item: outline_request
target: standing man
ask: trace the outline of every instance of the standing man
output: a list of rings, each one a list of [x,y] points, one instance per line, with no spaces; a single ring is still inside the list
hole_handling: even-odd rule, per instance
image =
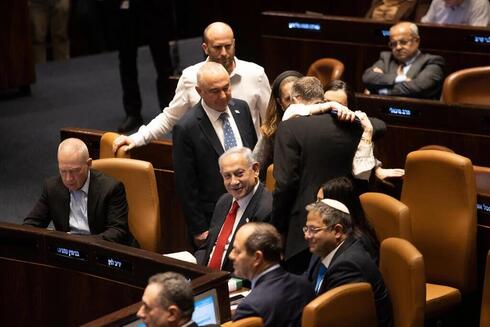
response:
[[[160,109],[169,103],[168,90],[168,79],[171,73],[171,64],[168,44],[172,29],[172,10],[171,1],[153,0],[120,0],[119,5],[119,67],[123,96],[123,104],[126,114],[126,118],[118,127],[118,132],[127,132],[140,126],[143,122],[141,111],[142,104],[138,81],[137,57],[138,47],[146,41],[149,46],[157,76],[156,87]]]
[[[287,272],[279,265],[283,249],[280,235],[272,225],[265,223],[248,223],[241,227],[237,232],[230,255],[236,276],[250,280],[252,285],[251,291],[238,306],[233,317],[233,321],[252,316],[258,316],[263,319],[265,327],[291,327],[300,326],[303,307],[310,302],[315,296],[312,285],[306,281],[304,277],[291,274]]]
[[[24,224],[46,228],[52,220],[56,230],[75,234],[90,234],[97,235],[105,240],[123,244],[132,245],[134,241],[128,229],[128,208],[123,184],[104,174],[90,168],[92,162],[85,144],[79,139],[69,138],[60,143],[58,150],[58,164],[60,176],[52,177],[46,180],[43,189],[43,193],[33,209],[24,220]]]
[[[142,298],[142,305],[136,315],[149,327],[195,327],[199,326],[192,320],[192,315],[194,311],[194,301],[193,292],[189,281],[183,276],[174,272],[165,272],[150,277]],[[207,325],[210,327],[216,325]]]
[[[273,203],[272,222],[279,231],[285,238],[285,264],[288,271],[296,273],[302,273],[307,269],[310,256],[307,245],[301,232],[306,220],[305,206],[316,198],[317,191],[324,182],[336,177],[347,176],[352,172],[353,159],[363,131],[359,124],[354,124],[349,121],[340,121],[328,113],[298,117],[281,122],[276,133],[274,155],[274,174],[276,185],[273,197]],[[313,77],[303,77],[294,83],[291,93],[293,103],[310,104],[323,102],[323,88],[321,82]]]
[[[446,24],[452,24],[463,25],[480,26],[484,27],[490,25],[490,4],[488,0],[433,0],[426,15],[421,18],[421,23]]]
[[[389,44],[391,52],[385,51],[381,52],[379,60],[371,67],[364,72],[362,79],[368,90],[372,94],[402,96],[418,98],[437,98],[439,97],[444,76],[443,69],[445,62],[441,56],[420,53],[419,49],[420,39],[417,25],[409,22],[402,22],[395,25],[390,28],[390,40]]]
[[[315,287],[315,291],[318,295],[336,287],[350,283],[363,282],[370,283],[373,290],[379,326],[385,327],[393,325],[392,307],[388,292],[376,264],[360,242],[352,235],[352,222],[348,208],[341,202],[330,199],[325,199],[319,202],[313,203],[306,207],[308,214],[306,224],[303,228],[304,236],[308,243],[309,249],[313,254],[307,274],[308,278]]]
[[[246,223],[256,221],[269,222],[272,206],[272,195],[259,181],[258,177],[259,171],[259,164],[253,157],[252,152],[249,148],[241,147],[234,147],[222,154],[219,159],[219,166],[224,185],[227,192],[220,197],[215,207],[211,221],[209,234],[204,245],[194,254],[199,264],[206,265],[213,269],[233,272],[233,266],[228,257],[234,240],[236,230]]]
[[[195,245],[199,247],[207,238],[212,214],[218,198],[226,191],[224,187],[218,164],[219,157],[228,149],[235,146],[242,146],[253,149],[257,141],[255,130],[247,103],[241,100],[231,98],[231,92],[230,77],[223,65],[213,62],[207,62],[200,67],[197,76],[197,84],[195,88],[202,100],[184,115],[173,129],[173,165],[175,170],[176,188],[182,204],[187,223],[187,227]]]
[[[260,118],[264,117],[270,95],[270,85],[263,68],[253,63],[240,60],[235,56],[235,41],[233,31],[229,25],[221,22],[216,22],[211,24],[204,30],[202,47],[207,56],[207,60],[187,68],[183,71],[176,89],[174,98],[166,109],[147,125],[140,128],[137,133],[127,136],[120,136],[114,141],[113,148],[114,153],[120,146],[127,145],[126,150],[146,144],[161,137],[170,132],[179,119],[192,107],[199,102],[200,96],[195,90],[197,72],[204,63],[209,61],[222,64],[230,76],[230,85],[233,90],[234,97],[245,101],[250,109],[257,135],[259,136]]]

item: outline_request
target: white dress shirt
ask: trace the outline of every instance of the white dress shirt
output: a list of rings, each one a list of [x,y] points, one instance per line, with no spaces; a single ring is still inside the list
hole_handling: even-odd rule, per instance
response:
[[[187,68],[183,71],[176,88],[174,98],[166,108],[146,126],[144,125],[139,128],[138,132],[129,136],[136,146],[140,146],[162,137],[166,134],[172,131],[173,127],[182,116],[201,99],[195,88],[197,84],[197,72],[204,63],[204,61]],[[262,67],[256,64],[249,62],[240,60],[235,57],[235,69],[230,75],[232,97],[243,100],[248,104],[257,134],[260,135],[260,125],[261,117],[264,119],[271,91],[268,79]]]
[[[223,123],[219,116],[224,112],[217,111],[208,106],[204,101],[200,101],[219,139],[223,149],[225,149],[224,140]],[[228,113],[228,120],[232,129],[235,138],[236,146],[242,147],[243,145],[239,131],[233,116],[228,106],[225,112]]]
[[[90,234],[90,230],[88,222],[87,205],[88,192],[90,179],[90,172],[89,170],[87,178],[83,186],[78,190],[74,191],[70,191],[70,202],[69,225],[70,229],[69,233],[76,234]]]

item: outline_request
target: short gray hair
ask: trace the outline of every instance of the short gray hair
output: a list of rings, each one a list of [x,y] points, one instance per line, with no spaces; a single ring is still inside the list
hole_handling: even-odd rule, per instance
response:
[[[204,75],[211,74],[216,74],[223,73],[227,75],[225,76],[230,76],[224,67],[224,66],[219,63],[214,62],[210,61],[206,61],[199,69],[197,73],[197,84],[199,87],[203,87],[202,86]]]
[[[162,308],[167,308],[171,305],[175,305],[180,309],[183,318],[191,318],[194,308],[194,298],[192,288],[189,281],[183,275],[173,272],[166,272],[154,275],[149,278],[148,284],[156,284],[160,286],[160,292],[158,298],[159,303]]]
[[[319,100],[323,102],[324,93],[323,90],[323,86],[320,80],[315,77],[308,76],[297,79],[292,86],[291,91],[291,97],[299,97],[306,102],[310,102]]]
[[[403,21],[404,22],[400,22],[394,25],[390,28],[390,34],[392,29],[400,25],[406,25],[409,29],[412,36],[419,38],[419,34],[418,27],[415,23]]]
[[[352,230],[352,220],[350,215],[332,207],[320,201],[309,204],[305,207],[308,212],[315,212],[319,214],[322,219],[323,223],[331,228],[337,224],[343,225],[343,230],[345,234],[351,234]]]
[[[241,147],[237,146],[238,147],[233,147],[227,150],[219,157],[218,162],[221,169],[221,167],[222,161],[227,157],[234,154],[238,154],[243,155],[250,167],[251,166],[257,162],[254,157],[252,152],[249,148],[245,147]]]

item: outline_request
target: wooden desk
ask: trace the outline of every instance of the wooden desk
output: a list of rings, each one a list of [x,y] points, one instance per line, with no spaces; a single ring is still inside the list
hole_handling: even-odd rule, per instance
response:
[[[281,72],[288,69],[295,69],[305,74],[309,66],[314,60],[324,57],[332,57],[341,60],[345,65],[344,79],[357,91],[363,91],[362,73],[378,59],[380,52],[390,50],[387,45],[389,38],[387,33],[392,24],[355,17],[323,16],[314,16],[302,14],[266,11],[262,13],[262,49],[264,66],[271,81]],[[446,60],[446,74],[465,68],[477,66],[484,66],[490,64],[490,29],[467,26],[458,27],[424,24],[418,24],[421,37],[420,51],[443,56]]]
[[[148,279],[152,274],[168,271],[174,271],[182,274],[192,280],[193,289],[196,294],[216,287],[220,307],[221,321],[230,320],[228,289],[229,272],[212,272],[208,268],[166,257],[150,252],[104,241],[94,236],[79,236],[27,226],[0,223],[0,287],[2,295],[0,299],[0,323],[5,326],[25,326],[29,325],[58,326],[77,326],[129,305],[134,309],[137,308]],[[134,318],[135,311],[128,316],[123,317],[126,321]]]

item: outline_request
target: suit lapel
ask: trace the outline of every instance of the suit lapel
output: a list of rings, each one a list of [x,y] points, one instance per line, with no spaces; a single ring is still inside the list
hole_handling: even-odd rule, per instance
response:
[[[202,106],[200,101],[198,106],[194,109],[197,110],[196,115],[197,120],[199,121],[199,125],[203,133],[218,155],[219,156],[225,152],[220,141],[209,119]]]
[[[98,195],[98,173],[91,170],[90,177],[88,193],[87,200],[87,215],[89,227],[92,234],[95,229],[95,217],[96,215],[95,210],[99,196]]]
[[[251,148],[250,139],[249,135],[245,132],[248,130],[246,124],[242,111],[245,108],[241,108],[235,103],[236,102],[232,99],[229,104],[229,107],[234,119],[238,129],[242,142],[243,146]]]
[[[419,55],[412,64],[407,72],[407,77],[412,78],[419,73],[424,62],[424,56],[423,54],[419,54]]]
[[[61,213],[63,218],[60,222],[62,226],[61,225],[61,230],[67,232],[70,230],[69,224],[70,206],[70,194],[69,190],[65,187],[61,179],[61,177],[59,177],[59,187],[60,193],[59,195],[60,199],[62,213]]]

